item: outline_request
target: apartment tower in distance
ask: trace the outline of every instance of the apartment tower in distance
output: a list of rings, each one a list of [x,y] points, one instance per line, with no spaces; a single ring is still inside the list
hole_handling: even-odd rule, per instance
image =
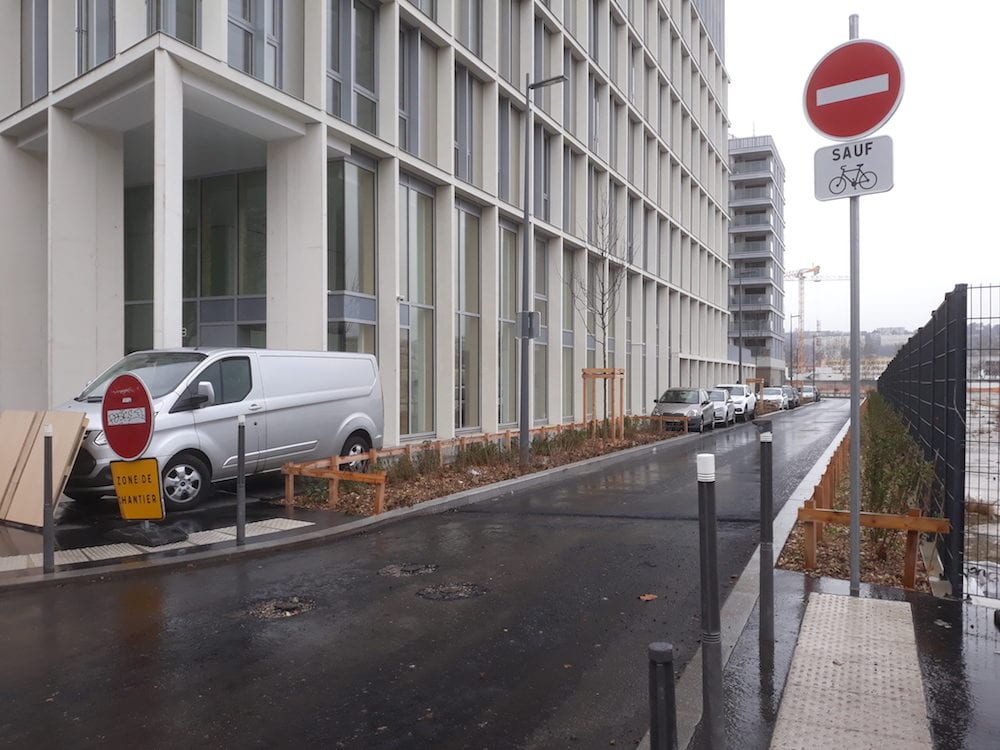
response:
[[[372,352],[379,358],[386,405],[385,443],[500,429],[517,424],[519,397],[528,398],[536,425],[583,419],[582,368],[607,364],[627,371],[627,406],[634,413],[648,413],[653,397],[669,385],[704,385],[735,378],[735,364],[727,359],[727,76],[723,60],[724,0],[4,0],[0,0],[0,262],[0,408],[40,408],[67,399],[124,353],[144,348],[230,345]],[[518,329],[522,259],[528,257],[531,309],[540,313],[540,333],[532,343],[529,392],[519,394]],[[536,91],[531,163],[533,241],[524,254],[525,80],[566,79]],[[600,316],[602,290],[616,290],[606,316]]]
[[[773,139],[768,136],[729,139],[730,177],[730,206],[731,214],[729,256],[731,265],[729,306],[732,316],[729,332],[731,342],[749,351],[752,365],[756,365],[756,375],[770,385],[780,385],[785,381],[784,286],[784,168]]]

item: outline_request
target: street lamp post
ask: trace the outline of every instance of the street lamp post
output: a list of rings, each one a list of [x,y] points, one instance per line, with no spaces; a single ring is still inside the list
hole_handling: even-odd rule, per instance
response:
[[[789,341],[790,346],[789,369],[789,383],[794,384],[795,351],[794,342],[794,320],[801,317],[799,314],[789,315],[790,324]]]
[[[567,80],[565,75],[555,76],[531,83],[530,74],[525,74],[526,87],[525,91],[526,109],[525,120],[523,237],[522,260],[522,310],[520,314],[521,352],[520,375],[520,406],[519,445],[521,466],[526,466],[530,458],[530,424],[529,393],[531,341],[537,334],[537,325],[532,325],[533,319],[530,284],[530,263],[533,239],[531,216],[533,156],[532,147],[533,124],[532,105],[532,90],[562,82]]]
[[[742,374],[743,360],[742,356],[743,344],[743,332],[742,328],[743,318],[742,302],[743,298],[743,277],[738,275],[738,352],[738,373],[737,384],[742,384]]]

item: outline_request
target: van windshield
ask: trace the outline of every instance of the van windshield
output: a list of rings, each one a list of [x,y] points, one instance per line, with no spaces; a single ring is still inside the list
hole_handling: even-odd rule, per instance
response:
[[[101,402],[109,382],[119,375],[130,372],[139,377],[149,389],[151,397],[155,399],[161,397],[174,390],[180,383],[207,355],[201,352],[166,352],[149,351],[132,353],[119,361],[85,388],[75,401]]]

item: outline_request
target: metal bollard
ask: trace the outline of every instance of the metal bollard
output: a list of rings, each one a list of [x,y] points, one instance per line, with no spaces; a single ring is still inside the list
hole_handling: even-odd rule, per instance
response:
[[[760,533],[761,537],[760,552],[760,590],[759,613],[760,617],[759,640],[761,644],[774,643],[774,592],[773,509],[773,437],[771,420],[762,420],[759,424],[760,432]]]
[[[703,721],[710,750],[722,750],[726,745],[725,725],[723,720],[724,700],[722,677],[721,628],[718,573],[715,481],[715,454],[697,454],[701,588]]]
[[[245,481],[245,415],[240,414],[237,421],[238,439],[237,472],[237,509],[236,540],[237,546],[243,546],[245,542],[246,510]]]
[[[43,574],[54,573],[54,549],[55,545],[53,484],[52,479],[52,454],[53,428],[51,424],[44,424],[43,429],[43,470],[44,474],[43,489]]]
[[[648,646],[650,710],[650,750],[677,750],[678,745],[673,658],[673,645],[665,642],[654,642]]]

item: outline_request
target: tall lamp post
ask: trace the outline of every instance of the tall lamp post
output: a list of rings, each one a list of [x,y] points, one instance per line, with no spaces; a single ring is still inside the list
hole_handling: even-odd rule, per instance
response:
[[[532,91],[568,80],[565,75],[554,76],[531,83],[530,74],[525,74],[525,95],[526,104],[524,166],[524,193],[522,267],[522,310],[519,317],[521,340],[520,386],[520,411],[519,447],[521,465],[526,466],[530,458],[530,419],[529,398],[530,376],[529,359],[531,352],[531,340],[537,336],[539,327],[536,315],[531,309],[530,271],[533,236],[531,217],[533,162],[533,149],[532,142],[533,128]]]
[[[742,384],[743,352],[743,312],[742,308],[743,294],[743,279],[741,275],[738,275],[738,363],[738,371],[737,384]]]
[[[790,347],[789,370],[789,383],[794,384],[795,351],[794,342],[794,320],[801,317],[800,315],[796,314],[789,315],[790,325],[790,330],[789,341]]]

